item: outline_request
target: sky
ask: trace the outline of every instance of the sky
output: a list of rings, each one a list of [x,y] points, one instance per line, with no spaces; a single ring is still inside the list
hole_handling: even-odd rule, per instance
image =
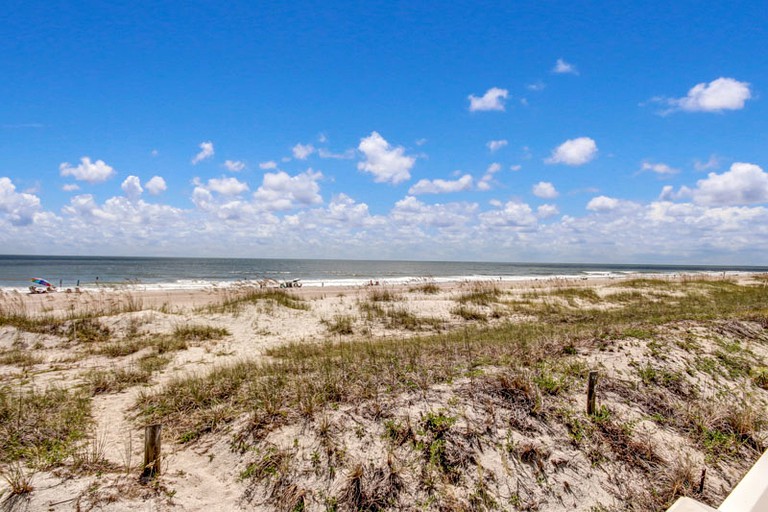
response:
[[[768,265],[768,111],[764,97],[768,78],[768,13],[763,0],[726,2],[676,1],[577,2],[553,1],[356,2],[332,1],[46,2],[9,0],[0,16],[0,252],[7,254],[299,258]]]

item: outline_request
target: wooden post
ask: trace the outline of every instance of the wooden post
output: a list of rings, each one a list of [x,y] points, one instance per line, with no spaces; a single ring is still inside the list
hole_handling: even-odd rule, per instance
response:
[[[149,425],[145,427],[144,469],[140,479],[146,481],[160,475],[161,455],[161,434],[162,424]]]
[[[698,494],[701,495],[703,494],[705,486],[706,468],[706,467],[702,469],[699,485],[698,490]]]
[[[596,411],[596,395],[595,388],[597,383],[598,377],[598,371],[590,371],[588,380],[587,401],[587,415],[594,415]]]

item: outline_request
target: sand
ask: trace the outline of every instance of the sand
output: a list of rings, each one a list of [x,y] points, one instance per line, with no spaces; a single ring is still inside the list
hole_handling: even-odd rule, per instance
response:
[[[247,499],[255,491],[240,476],[250,458],[231,449],[232,433],[238,430],[238,422],[193,443],[180,444],[173,439],[164,438],[162,477],[148,485],[139,483],[137,467],[142,458],[143,429],[132,408],[139,395],[185,375],[203,374],[215,366],[241,360],[265,358],[264,350],[287,343],[315,343],[343,337],[329,333],[328,322],[339,316],[358,315],[358,302],[384,290],[417,317],[442,319],[445,330],[461,328],[467,322],[453,314],[457,298],[478,283],[440,283],[438,293],[424,293],[416,286],[306,287],[288,291],[310,304],[306,312],[265,304],[250,306],[239,314],[208,312],[204,309],[238,293],[231,289],[137,291],[105,289],[74,293],[32,294],[4,293],[0,298],[3,310],[33,315],[70,316],[79,312],[106,312],[100,320],[117,339],[137,325],[140,333],[169,333],[179,326],[197,324],[224,328],[230,333],[220,340],[200,343],[173,354],[173,361],[153,377],[149,386],[134,386],[118,392],[94,395],[92,443],[113,469],[80,475],[58,469],[30,471],[33,492],[20,496],[5,496],[5,509],[34,510],[275,510],[277,505],[267,500]],[[0,376],[5,384],[40,389],[53,385],[68,387],[84,385],[84,372],[91,370],[113,370],[130,366],[138,354],[117,358],[91,354],[73,357],[73,348],[58,336],[26,333],[7,326],[0,328],[0,350],[7,351],[17,346],[34,352],[42,361],[27,368],[0,364]],[[588,510],[596,504],[618,505],[604,482],[609,476],[583,462],[569,463],[575,452],[560,446],[556,433],[541,432],[532,441],[528,434],[509,431],[509,442],[520,446],[533,441],[548,456],[548,464],[564,468],[547,484],[575,490],[559,494],[561,500],[539,499],[538,510]],[[492,283],[511,298],[529,292],[571,287],[592,288],[604,296],[616,290],[617,280],[597,278],[586,280],[551,279]],[[646,348],[639,343],[627,343],[627,350],[618,353],[584,352],[583,361],[620,376],[632,372],[629,361],[641,359]],[[437,389],[427,398],[402,398],[396,414],[416,417],[433,408],[444,407],[468,380]],[[668,447],[687,445],[674,432],[638,417],[635,432]],[[712,493],[720,497],[749,465],[743,464],[735,469],[725,468],[711,478]],[[426,333],[377,325],[368,325],[366,335],[371,338],[402,338]],[[345,440],[348,452],[365,452],[381,442],[373,434],[361,442],[350,435]],[[351,411],[337,410],[327,419],[340,430],[352,420],[367,425]],[[278,443],[311,435],[288,428],[269,440]],[[479,461],[483,466],[503,472],[489,450]],[[528,485],[518,478],[516,493],[533,501],[534,490],[519,489]],[[465,416],[468,423],[485,421],[479,411],[469,411]],[[690,449],[687,454],[703,465],[703,455]],[[524,464],[518,471],[530,473],[536,482],[536,472]],[[614,407],[631,415],[631,408],[617,402]],[[522,502],[504,505],[511,510],[524,507]],[[491,321],[516,321],[513,314]]]

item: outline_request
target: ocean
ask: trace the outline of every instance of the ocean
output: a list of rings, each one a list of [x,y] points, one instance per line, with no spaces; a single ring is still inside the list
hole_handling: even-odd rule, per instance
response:
[[[108,286],[147,289],[196,289],[266,279],[285,281],[300,279],[305,286],[339,285],[359,285],[374,281],[382,283],[405,283],[428,279],[436,281],[479,280],[515,280],[535,278],[610,276],[625,276],[629,274],[727,273],[745,273],[768,272],[768,267],[599,264],[409,261],[387,261],[284,259],[175,258],[131,257],[36,256],[0,255],[0,290],[27,290],[31,278],[43,278],[57,286],[91,288]]]

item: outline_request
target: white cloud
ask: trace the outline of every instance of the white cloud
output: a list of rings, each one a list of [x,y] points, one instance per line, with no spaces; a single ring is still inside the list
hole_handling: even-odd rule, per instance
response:
[[[757,165],[746,163],[733,163],[729,170],[721,174],[709,173],[707,178],[698,181],[697,186],[691,193],[695,203],[709,206],[742,205],[768,202],[768,174]]]
[[[655,163],[646,161],[641,164],[641,171],[650,171],[660,175],[672,175],[678,173],[680,169],[673,168],[668,165],[664,163]]]
[[[249,188],[247,184],[238,180],[233,177],[223,177],[221,178],[217,178],[209,179],[207,185],[206,189],[220,194],[229,196],[238,195],[248,190]]]
[[[320,188],[317,182],[323,177],[322,173],[310,169],[293,177],[282,171],[275,173],[268,173],[264,175],[263,182],[254,194],[254,198],[263,208],[271,211],[278,210],[289,210],[297,207],[308,206],[322,203],[322,198],[319,193]]]
[[[679,191],[675,192],[675,188],[671,185],[667,185],[661,189],[661,193],[659,195],[659,201],[676,201],[682,199],[690,199],[693,195],[693,190],[685,186],[680,187]]]
[[[292,149],[292,153],[294,157],[299,160],[306,160],[309,156],[315,152],[315,147],[311,144],[304,145],[299,143],[295,145]]]
[[[437,194],[450,193],[468,190],[472,187],[473,180],[472,176],[466,174],[454,181],[439,179],[432,180],[422,179],[409,189],[409,194],[413,195],[426,194]]]
[[[205,141],[207,142],[203,142],[198,146],[202,149],[192,158],[191,163],[194,165],[204,160],[211,158],[214,154],[214,144],[210,141]]]
[[[88,156],[81,157],[81,163],[77,167],[73,167],[67,162],[60,164],[59,168],[61,176],[71,176],[80,181],[85,181],[92,184],[96,183],[103,182],[114,176],[116,173],[114,169],[103,161],[99,160],[92,162]]]
[[[545,163],[552,164],[565,164],[571,166],[579,166],[585,164],[594,159],[598,151],[597,146],[594,140],[588,137],[579,137],[579,138],[567,140],[559,146],[553,150],[552,155],[544,161]]]
[[[594,198],[590,200],[586,207],[588,210],[596,212],[607,212],[615,210],[619,205],[620,203],[618,199],[613,198],[602,195]]]
[[[9,178],[5,177],[0,177],[0,214],[7,217],[11,224],[17,226],[24,226],[32,223],[36,214],[40,209],[40,200],[37,196],[26,193],[17,193],[15,186]]]
[[[720,112],[726,110],[739,110],[744,108],[744,103],[752,97],[749,82],[740,82],[732,78],[721,77],[708,83],[700,83],[691,88],[685,97],[665,100],[671,107],[666,113],[678,110],[690,112]]]
[[[546,85],[542,81],[538,81],[527,85],[526,88],[529,90],[537,92],[545,89]]]
[[[694,160],[694,166],[695,170],[700,171],[705,171],[715,169],[719,167],[720,163],[720,159],[716,154],[711,154],[709,158],[705,163],[699,160]]]
[[[79,190],[80,189],[79,185],[73,183],[71,184],[66,184],[62,186],[62,190],[66,192],[70,192]]]
[[[508,145],[508,141],[503,139],[501,140],[493,140],[489,141],[486,145],[492,153]]]
[[[130,200],[135,200],[139,198],[143,192],[143,189],[141,185],[140,180],[137,176],[131,175],[126,178],[121,185],[121,188]]]
[[[567,62],[561,58],[557,59],[556,63],[552,70],[553,73],[562,74],[571,74],[578,75],[578,71],[574,65]]]
[[[232,172],[238,172],[243,171],[246,167],[245,163],[241,161],[226,160],[223,165],[228,170]]]
[[[532,187],[532,191],[534,195],[540,198],[547,199],[552,199],[557,198],[559,194],[552,183],[543,181],[536,184]]]
[[[400,147],[392,148],[386,140],[378,133],[374,131],[371,135],[362,139],[358,148],[365,156],[366,160],[358,163],[357,168],[362,171],[369,172],[374,175],[374,182],[388,182],[396,184],[410,179],[410,171],[415,163],[415,158],[404,155],[404,148]]]
[[[455,229],[466,225],[472,218],[477,208],[477,203],[441,203],[429,205],[422,202],[412,196],[407,196],[396,203],[389,217],[397,223],[409,226],[426,227],[441,229]],[[410,235],[414,231],[408,231]]]
[[[367,204],[363,203],[357,203],[347,195],[342,193],[332,198],[331,202],[328,206],[328,217],[333,220],[348,223],[357,224],[364,223],[369,217],[369,212]]]
[[[162,177],[158,176],[153,176],[145,185],[146,190],[152,195],[158,195],[163,192],[167,190],[167,186],[165,181]]]
[[[544,219],[552,217],[558,215],[559,211],[556,205],[546,204],[538,206],[536,214],[539,219]]]
[[[516,165],[514,165],[510,166],[510,170],[516,172],[521,170],[522,168],[522,166],[518,164]]]
[[[318,153],[319,157],[325,159],[337,159],[342,160],[353,159],[355,154],[353,149],[348,149],[341,153],[334,153],[324,148],[319,148]]]
[[[472,112],[479,111],[505,111],[504,101],[508,96],[508,90],[494,87],[487,91],[481,98],[471,94],[468,98],[470,102],[469,110]]]
[[[537,219],[532,210],[528,204],[514,201],[509,201],[500,209],[487,211],[479,215],[482,224],[491,227],[531,228],[537,224]]]
[[[481,191],[487,191],[492,189],[491,183],[493,179],[493,175],[501,170],[501,165],[495,162],[490,164],[486,171],[484,175],[477,183],[477,189]]]
[[[265,161],[267,162],[263,162],[259,163],[259,168],[263,170],[267,170],[276,169],[278,164],[274,161]]]
[[[490,164],[486,170],[486,174],[490,174],[491,175],[496,173],[500,171],[502,167],[501,168],[501,164],[495,162]]]

